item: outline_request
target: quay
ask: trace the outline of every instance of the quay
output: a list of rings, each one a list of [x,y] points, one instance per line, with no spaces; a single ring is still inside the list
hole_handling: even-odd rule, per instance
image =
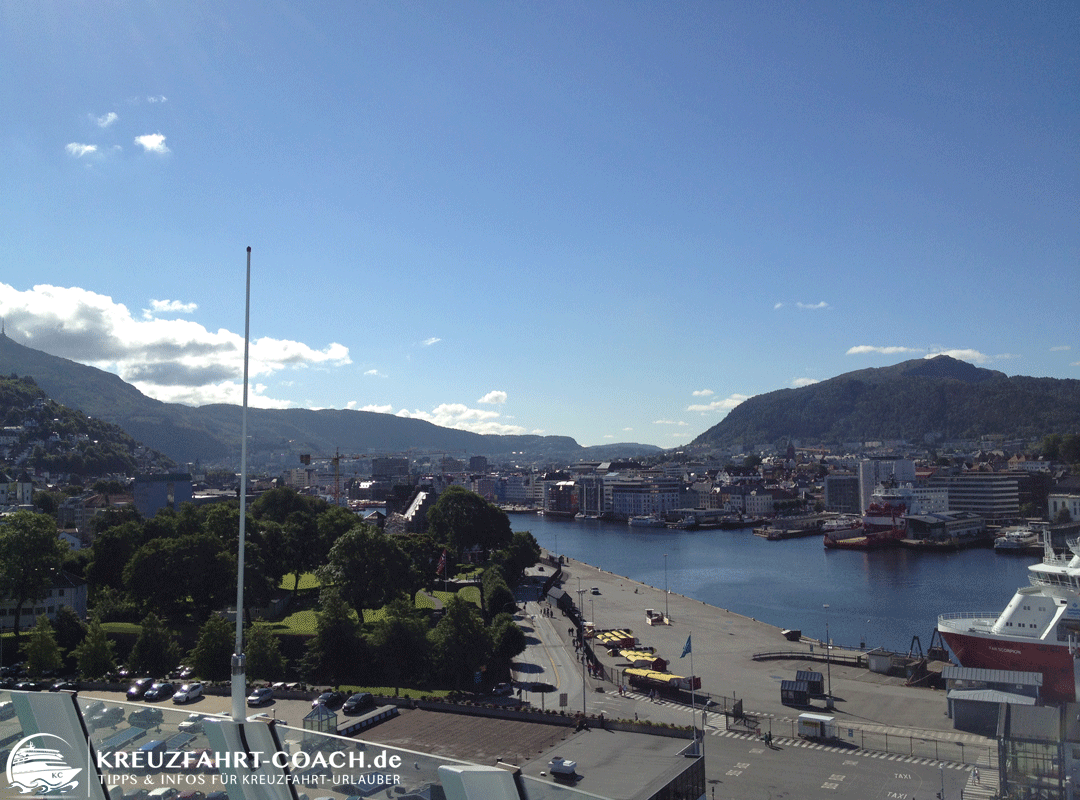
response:
[[[640,642],[668,661],[668,672],[689,676],[691,656],[679,657],[690,639],[695,677],[701,677],[701,700],[710,699],[707,726],[726,728],[732,723],[722,714],[741,700],[743,711],[758,727],[778,735],[790,735],[800,712],[825,710],[825,701],[815,699],[810,707],[794,707],[781,702],[781,683],[807,668],[827,672],[833,704],[830,710],[844,739],[860,746],[900,747],[945,760],[996,765],[996,745],[994,740],[953,729],[943,690],[904,685],[906,678],[870,672],[864,652],[834,648],[826,654],[821,640],[803,635],[797,643],[787,640],[782,629],[735,612],[653,587],[563,556],[561,587],[568,595],[584,597],[583,615],[597,630],[630,629]],[[620,671],[630,665],[599,647],[595,652],[605,678],[589,676],[590,704],[612,718],[656,719],[674,724],[690,724],[690,705],[661,712],[658,706],[633,694],[619,697]],[[667,620],[667,624],[649,624],[646,609]],[[574,646],[567,634],[565,645]]]

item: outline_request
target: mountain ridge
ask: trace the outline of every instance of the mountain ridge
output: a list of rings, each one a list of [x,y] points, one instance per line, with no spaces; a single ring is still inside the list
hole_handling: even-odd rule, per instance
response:
[[[428,421],[358,410],[264,409],[248,408],[249,459],[252,465],[270,463],[296,465],[300,453],[323,454],[424,450],[454,455],[465,452],[497,459],[517,455],[526,460],[559,462],[641,456],[663,452],[658,446],[631,443],[584,447],[568,436],[510,435],[482,434],[438,426]],[[235,465],[240,461],[241,406],[217,404],[196,407],[167,403],[148,397],[116,375],[20,344],[5,334],[0,334],[0,373],[30,376],[54,401],[117,425],[137,440],[181,463],[199,461],[206,465]]]
[[[942,355],[929,359],[914,359],[885,367],[856,370],[805,387],[782,389],[749,398],[689,444],[693,448],[745,446],[790,439],[825,444],[875,440],[904,440],[912,442],[965,439],[996,435],[1033,440],[1049,434],[1080,431],[1080,380],[1011,376]]]

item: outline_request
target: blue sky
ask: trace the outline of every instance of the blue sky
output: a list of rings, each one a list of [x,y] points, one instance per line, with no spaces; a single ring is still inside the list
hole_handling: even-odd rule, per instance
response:
[[[252,246],[252,406],[372,409],[480,431],[568,435],[587,445],[629,440],[673,447],[705,431],[745,397],[941,352],[1011,374],[1080,378],[1080,146],[1080,7],[1072,2],[287,3],[83,2],[0,2],[0,307],[9,337],[35,348],[114,371],[154,398],[185,403],[240,402],[245,247]]]

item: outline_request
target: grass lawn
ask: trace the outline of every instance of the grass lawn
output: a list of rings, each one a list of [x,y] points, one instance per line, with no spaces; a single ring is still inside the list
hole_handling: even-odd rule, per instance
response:
[[[314,573],[301,573],[298,590],[307,590],[320,588],[321,584]],[[291,591],[293,590],[295,580],[293,575],[289,574],[284,577],[279,585],[280,589]]]
[[[105,622],[100,625],[105,633],[124,634],[133,634],[137,635],[142,632],[140,623],[123,622]]]

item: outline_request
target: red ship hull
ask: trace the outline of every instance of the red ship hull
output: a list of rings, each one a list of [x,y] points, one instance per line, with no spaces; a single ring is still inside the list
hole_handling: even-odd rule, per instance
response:
[[[1027,642],[966,634],[943,630],[939,627],[942,636],[962,667],[1042,673],[1043,677],[1040,699],[1047,701],[1072,701],[1076,700],[1073,660],[1066,645]]]

